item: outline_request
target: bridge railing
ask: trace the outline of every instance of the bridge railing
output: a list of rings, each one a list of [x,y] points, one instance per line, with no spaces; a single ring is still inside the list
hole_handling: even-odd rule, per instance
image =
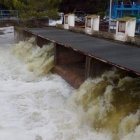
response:
[[[124,16],[135,15],[136,17],[140,16],[140,4],[135,3],[129,4],[125,4],[121,3],[123,4],[114,4],[112,7],[112,17],[113,19],[120,18]]]
[[[16,10],[0,10],[0,21],[9,20],[18,20],[19,18],[18,11]]]
[[[118,8],[139,8],[140,6],[140,4],[138,3],[132,2],[134,3],[123,4],[125,3],[117,4],[113,4],[113,7]]]

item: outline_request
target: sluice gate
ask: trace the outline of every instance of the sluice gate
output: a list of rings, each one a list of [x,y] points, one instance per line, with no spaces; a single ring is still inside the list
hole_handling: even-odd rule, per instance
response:
[[[16,39],[21,40],[25,39],[26,37],[30,37],[34,36],[36,38],[36,42],[41,48],[43,44],[50,43],[54,43],[55,49],[54,48],[55,60],[55,66],[52,71],[59,74],[61,76],[69,83],[70,83],[73,87],[78,88],[87,78],[92,77],[90,78],[99,76],[104,72],[107,70],[111,69],[114,67],[116,67],[123,70],[135,75],[140,75],[139,59],[138,58],[140,52],[140,48],[131,47],[127,45],[117,43],[108,41],[106,40],[96,38],[81,34],[71,32],[54,28],[48,27],[46,28],[37,28],[20,30],[16,31],[16,36],[15,34]]]

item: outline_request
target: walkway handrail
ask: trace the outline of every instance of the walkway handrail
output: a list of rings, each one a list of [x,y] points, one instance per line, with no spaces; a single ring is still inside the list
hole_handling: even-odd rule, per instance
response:
[[[16,10],[0,10],[0,21],[5,20],[17,20],[19,18],[18,13],[18,11]]]

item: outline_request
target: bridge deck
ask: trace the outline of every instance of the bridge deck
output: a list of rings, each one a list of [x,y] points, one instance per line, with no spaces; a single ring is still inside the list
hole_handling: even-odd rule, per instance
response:
[[[139,75],[140,75],[140,48],[133,47],[130,45],[126,45],[110,41],[93,37],[86,35],[72,32],[65,30],[58,29],[49,27],[45,28],[39,28],[27,29],[28,31],[34,33],[32,34],[38,35],[40,36],[64,45],[68,47],[70,47],[85,54],[93,57],[100,60],[111,64],[134,72]]]

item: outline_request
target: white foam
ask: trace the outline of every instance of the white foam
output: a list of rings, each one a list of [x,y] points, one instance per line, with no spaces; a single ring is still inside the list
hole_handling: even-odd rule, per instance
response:
[[[1,46],[3,44],[8,44],[10,41],[10,43],[14,43],[14,27],[12,26],[8,26],[10,27],[1,27],[0,30],[0,34],[1,32],[0,37],[0,42]]]
[[[104,133],[98,133],[91,129],[87,126],[82,124],[80,117],[81,117],[77,112],[77,108],[73,107],[69,101],[69,98],[73,92],[73,88],[70,87],[62,78],[57,75],[53,75],[51,74],[42,78],[35,75],[27,70],[25,64],[18,60],[13,54],[11,50],[13,45],[4,44],[0,46],[0,86],[1,84],[0,92],[0,140],[111,140],[111,135]]]

